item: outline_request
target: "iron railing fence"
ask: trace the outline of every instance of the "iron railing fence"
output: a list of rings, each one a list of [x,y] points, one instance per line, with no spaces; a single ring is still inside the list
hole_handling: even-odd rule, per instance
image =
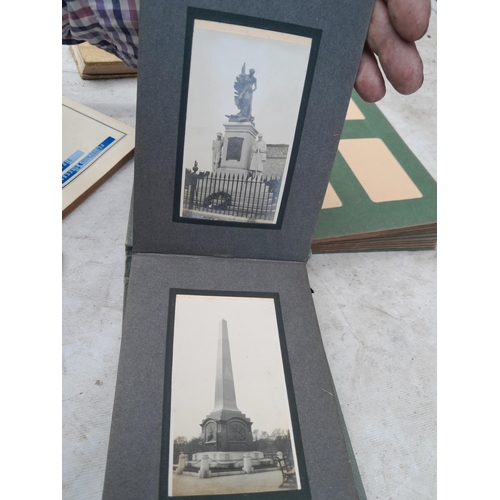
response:
[[[186,171],[183,208],[190,211],[250,219],[272,221],[275,216],[282,178],[278,176],[258,176],[254,178],[236,174],[211,172],[202,173]]]

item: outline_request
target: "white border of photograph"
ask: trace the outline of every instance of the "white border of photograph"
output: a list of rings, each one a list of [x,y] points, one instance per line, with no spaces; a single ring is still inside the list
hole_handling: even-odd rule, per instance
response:
[[[291,408],[287,388],[275,299],[265,297],[194,295],[178,293],[175,300],[175,314],[174,318],[169,441],[168,496],[185,496],[173,494],[173,455],[174,439],[179,436],[195,437],[201,433],[200,424],[214,408],[219,329],[220,320],[225,319],[227,323],[237,407],[253,422],[253,432],[257,429],[271,432],[276,429],[289,430],[297,483],[295,490],[301,490],[300,472],[293,429]],[[207,495],[226,494],[230,492],[219,491],[214,493],[202,493]],[[256,479],[267,472],[255,474]],[[283,491],[277,488],[265,491]]]

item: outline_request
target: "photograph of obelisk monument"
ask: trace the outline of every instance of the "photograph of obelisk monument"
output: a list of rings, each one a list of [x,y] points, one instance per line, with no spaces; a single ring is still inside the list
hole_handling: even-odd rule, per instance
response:
[[[251,420],[237,408],[227,322],[224,318],[220,320],[219,329],[216,374],[215,401],[213,410],[201,423],[202,432],[206,453],[194,454],[193,459],[201,459],[204,454],[215,460],[224,461],[241,461],[246,453],[252,450],[253,441]],[[265,458],[262,452],[252,452],[252,458]]]
[[[169,475],[169,491],[172,496],[203,495],[242,492],[278,491],[283,488],[300,489],[297,456],[279,337],[274,300],[269,298],[192,295],[176,295],[175,311],[170,432]],[[283,471],[285,465],[290,473],[288,482]]]
[[[311,39],[302,36],[203,20],[195,20],[193,35],[183,151],[180,217],[187,218],[271,224],[275,223],[280,207],[291,156],[303,94],[311,47]]]

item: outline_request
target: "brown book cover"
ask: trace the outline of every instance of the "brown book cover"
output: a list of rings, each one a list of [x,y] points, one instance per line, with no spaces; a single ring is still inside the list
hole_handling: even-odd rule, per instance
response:
[[[121,60],[115,56],[95,46],[91,45],[87,42],[71,46],[70,49],[78,69],[80,75],[82,79],[97,79],[118,78],[137,77],[137,70],[129,67]]]

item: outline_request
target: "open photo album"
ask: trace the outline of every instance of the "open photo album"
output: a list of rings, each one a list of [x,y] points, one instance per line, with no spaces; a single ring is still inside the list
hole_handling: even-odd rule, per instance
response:
[[[337,149],[371,13],[371,1],[298,1],[236,3],[223,0],[152,0],[141,5],[141,57],[139,62],[133,219],[133,249],[123,322],[123,331],[103,496],[105,500],[190,498],[195,499],[361,499],[365,497],[321,338],[306,270],[313,234]]]

